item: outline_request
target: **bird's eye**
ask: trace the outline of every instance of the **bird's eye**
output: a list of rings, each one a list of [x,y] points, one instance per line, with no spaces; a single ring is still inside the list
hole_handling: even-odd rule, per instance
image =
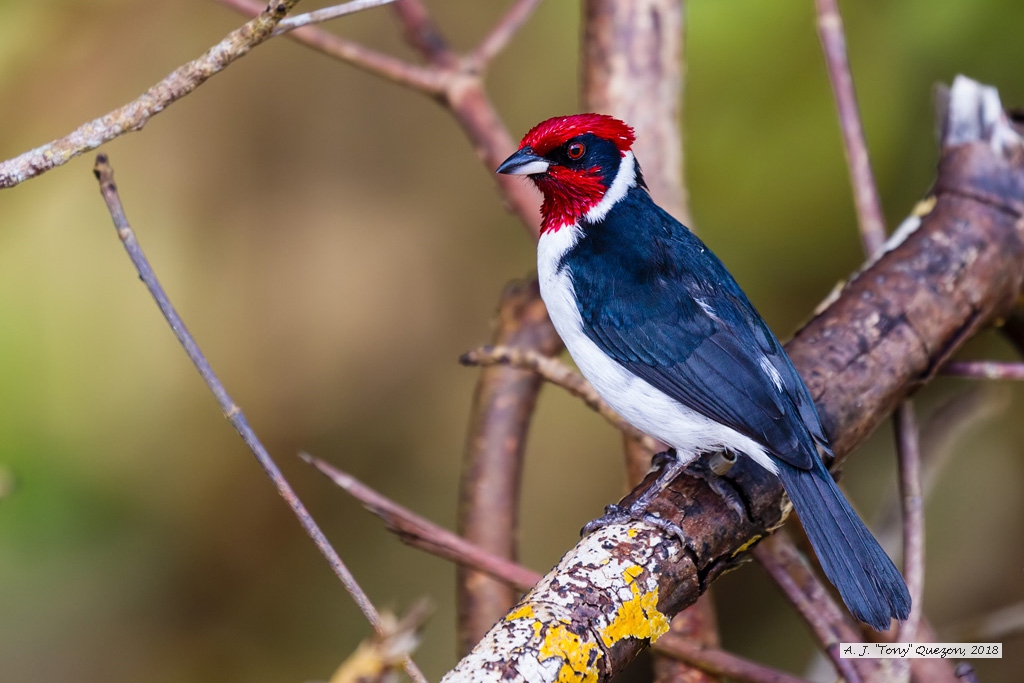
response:
[[[574,142],[568,146],[567,151],[568,157],[573,160],[578,160],[585,154],[586,148],[584,144],[579,142]]]

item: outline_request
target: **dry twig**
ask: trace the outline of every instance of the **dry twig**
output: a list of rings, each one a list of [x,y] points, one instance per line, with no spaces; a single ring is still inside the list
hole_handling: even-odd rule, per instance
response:
[[[878,252],[886,241],[886,232],[884,218],[870,163],[847,55],[845,37],[837,0],[815,0],[818,30],[835,99],[850,173],[861,236],[868,257]]]
[[[363,504],[366,509],[381,519],[390,530],[398,536],[401,541],[426,552],[487,574],[519,590],[527,590],[539,580],[541,575],[499,555],[489,552],[382,495],[351,475],[336,468],[324,461],[303,453],[299,456],[319,471],[334,483]]]
[[[657,449],[658,442],[637,429],[620,417],[599,395],[584,377],[558,358],[544,355],[532,349],[506,346],[484,346],[463,354],[459,360],[463,365],[486,367],[499,364],[534,372],[547,381],[566,390],[570,394],[580,399],[618,430],[652,450]]]
[[[921,476],[921,457],[918,438],[918,432],[913,404],[906,400],[896,411],[894,424],[896,432],[903,519],[903,540],[904,574],[912,602],[910,616],[898,627],[897,638],[898,642],[909,642],[915,639],[923,608],[924,558],[924,518]]]
[[[113,170],[104,154],[97,155],[94,172],[118,234],[129,257],[179,342],[214,396],[224,415],[232,425],[298,519],[301,525],[323,555],[376,632],[383,636],[381,620],[378,612],[283,475],[249,424],[241,409],[228,394],[165,293],[140,246],[126,217],[113,177]],[[416,683],[427,683],[422,674],[411,659],[406,659],[405,670]]]

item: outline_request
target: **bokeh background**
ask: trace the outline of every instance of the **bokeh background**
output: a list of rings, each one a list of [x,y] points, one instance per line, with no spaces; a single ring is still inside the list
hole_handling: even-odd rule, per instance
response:
[[[432,680],[454,664],[453,567],[400,545],[378,522],[294,458],[301,448],[330,460],[428,517],[452,528],[464,431],[476,373],[455,363],[460,353],[486,341],[502,285],[533,269],[533,245],[520,225],[502,210],[490,176],[446,113],[427,99],[282,39],[259,48],[136,132],[107,145],[131,221],[173,300],[234,397],[378,606],[402,609],[424,594],[438,606],[417,659]],[[132,271],[97,192],[90,155],[0,195],[0,680],[10,681],[298,681],[326,679],[369,628],[222,416]],[[787,337],[861,257],[838,128],[814,27],[811,1],[693,0],[689,3],[685,119],[687,172],[695,222],[781,336]],[[239,17],[208,0],[0,0],[0,158],[13,157],[127,101],[242,23]],[[851,57],[874,167],[891,227],[929,187],[935,162],[932,86],[961,72],[999,87],[1006,104],[1024,104],[1024,4],[1016,0],[843,2]],[[1024,599],[1024,458],[1021,389],[1000,393],[1005,412],[962,438],[928,505],[926,609],[939,629]],[[544,570],[575,542],[578,528],[624,491],[619,439],[598,417],[557,390],[546,389],[530,436],[521,534],[523,562]],[[547,116],[577,111],[578,2],[548,0],[494,65],[487,88],[515,136]],[[716,594],[726,647],[801,672],[815,649],[804,628],[756,565],[721,580]],[[847,468],[846,485],[869,520],[893,484],[891,433],[884,426]],[[458,48],[470,48],[508,4],[430,0],[438,22]],[[334,22],[330,29],[412,59],[386,9]],[[1005,659],[975,662],[984,682],[1016,681],[1024,667],[1024,639],[1007,638]],[[922,417],[970,383],[940,379],[920,395]],[[969,345],[968,357],[1013,357],[998,336],[989,332]]]

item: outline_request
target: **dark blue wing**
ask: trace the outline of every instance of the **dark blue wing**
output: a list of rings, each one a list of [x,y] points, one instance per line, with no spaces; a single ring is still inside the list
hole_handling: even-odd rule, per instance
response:
[[[602,350],[628,370],[686,406],[764,445],[771,453],[797,468],[810,469],[817,454],[816,443],[828,447],[809,393],[780,344],[719,260],[685,227],[655,205],[644,190],[634,189],[599,223],[584,226],[584,236],[562,261],[572,274],[585,332]]]

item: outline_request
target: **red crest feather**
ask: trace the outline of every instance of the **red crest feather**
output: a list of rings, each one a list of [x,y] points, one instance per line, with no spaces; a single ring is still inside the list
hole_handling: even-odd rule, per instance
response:
[[[556,117],[544,121],[536,125],[525,135],[520,144],[520,149],[530,147],[537,154],[542,156],[576,136],[588,133],[614,142],[622,154],[630,150],[635,138],[633,128],[609,115],[591,113]]]

